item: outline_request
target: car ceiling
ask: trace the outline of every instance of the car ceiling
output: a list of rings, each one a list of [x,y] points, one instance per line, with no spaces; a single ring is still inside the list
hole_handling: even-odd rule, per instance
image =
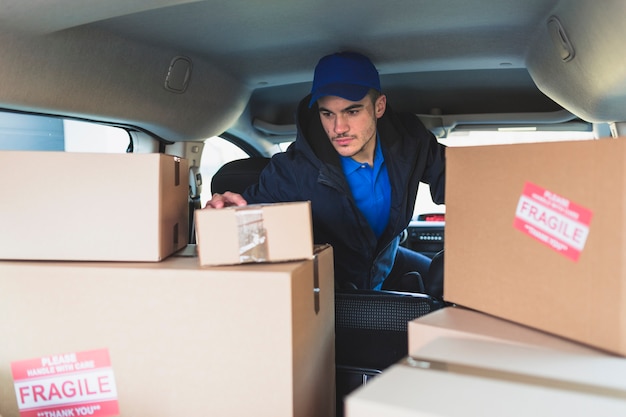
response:
[[[325,54],[341,50],[354,50],[368,54],[378,66],[384,91],[395,108],[422,114],[455,114],[557,112],[564,109],[587,121],[626,121],[626,65],[617,48],[626,38],[621,22],[626,15],[626,8],[621,0],[607,0],[601,4],[584,0],[397,0],[389,3],[371,0],[326,1],[278,0],[263,2],[258,0],[202,1],[166,0],[7,0],[0,15],[0,38],[3,42],[0,76],[6,81],[0,87],[0,107],[18,110],[63,114],[77,117],[134,125],[167,140],[196,140],[220,133],[234,125],[250,125],[255,118],[276,125],[292,124],[296,102],[308,93],[315,63]],[[171,61],[178,56],[188,57],[192,63],[190,81],[185,93],[173,93],[162,87]],[[576,49],[575,59],[563,63],[546,24],[551,16],[557,16]]]

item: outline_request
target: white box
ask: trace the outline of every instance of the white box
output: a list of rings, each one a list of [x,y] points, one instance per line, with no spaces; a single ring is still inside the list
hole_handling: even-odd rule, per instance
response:
[[[474,339],[441,338],[425,346],[351,394],[346,398],[346,417],[461,417],[474,416],[487,417],[566,416],[570,417],[607,416],[626,416],[626,360],[618,357],[580,354]]]
[[[164,154],[108,154],[53,152],[0,151],[0,231],[0,259],[33,260],[121,261],[159,261],[187,245],[189,232],[188,183],[188,165],[187,160]]]
[[[595,355],[605,355],[602,351],[541,331],[476,311],[456,306],[449,306],[413,320],[408,325],[408,338],[409,354],[440,338],[454,338],[483,340],[522,345],[538,348]]]
[[[0,416],[19,417],[18,404],[10,364],[29,359],[102,349],[108,350],[116,384],[120,417],[214,416],[333,416],[335,412],[334,309],[334,283],[332,247],[321,248],[314,259],[294,262],[202,268],[195,257],[172,256],[159,263],[112,263],[0,261],[0,335]]]
[[[261,262],[279,262],[306,259],[313,257],[313,238],[311,208],[310,201],[266,204],[255,204],[244,206],[233,206],[220,209],[206,208],[195,212],[199,264],[206,266]]]

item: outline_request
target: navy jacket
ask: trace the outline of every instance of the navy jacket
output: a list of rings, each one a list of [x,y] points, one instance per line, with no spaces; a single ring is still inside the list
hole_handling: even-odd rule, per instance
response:
[[[415,115],[395,113],[388,106],[384,115],[378,120],[377,127],[392,189],[390,216],[388,225],[380,239],[376,238],[366,219],[357,207],[343,173],[339,157],[322,127],[317,106],[308,109],[309,97],[305,97],[299,104],[297,116],[297,139],[285,152],[274,155],[260,176],[259,183],[248,188],[242,195],[250,203],[263,203],[297,201],[311,201],[314,235],[315,243],[323,244],[327,243],[333,245],[336,285],[341,288],[355,287],[366,289],[374,288],[384,280],[392,267],[399,241],[399,236],[408,225],[412,217],[419,181],[430,184],[433,202],[444,203],[445,167],[445,149],[427,129]]]

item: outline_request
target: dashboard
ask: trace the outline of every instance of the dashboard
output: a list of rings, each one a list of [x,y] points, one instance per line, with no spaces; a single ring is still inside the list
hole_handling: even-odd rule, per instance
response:
[[[440,251],[444,249],[444,238],[445,220],[442,214],[435,218],[419,218],[410,222],[409,226],[407,227],[405,236],[401,244],[406,247],[415,251],[423,253],[431,257]]]

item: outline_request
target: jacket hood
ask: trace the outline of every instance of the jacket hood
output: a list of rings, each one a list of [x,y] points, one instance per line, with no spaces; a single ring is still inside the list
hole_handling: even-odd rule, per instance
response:
[[[324,130],[319,117],[318,103],[314,103],[309,109],[309,103],[311,96],[310,94],[301,100],[298,106],[296,117],[298,132],[296,140],[296,146],[305,153],[307,148],[320,160],[324,163],[339,167],[341,166],[339,155],[330,142],[326,133]]]

